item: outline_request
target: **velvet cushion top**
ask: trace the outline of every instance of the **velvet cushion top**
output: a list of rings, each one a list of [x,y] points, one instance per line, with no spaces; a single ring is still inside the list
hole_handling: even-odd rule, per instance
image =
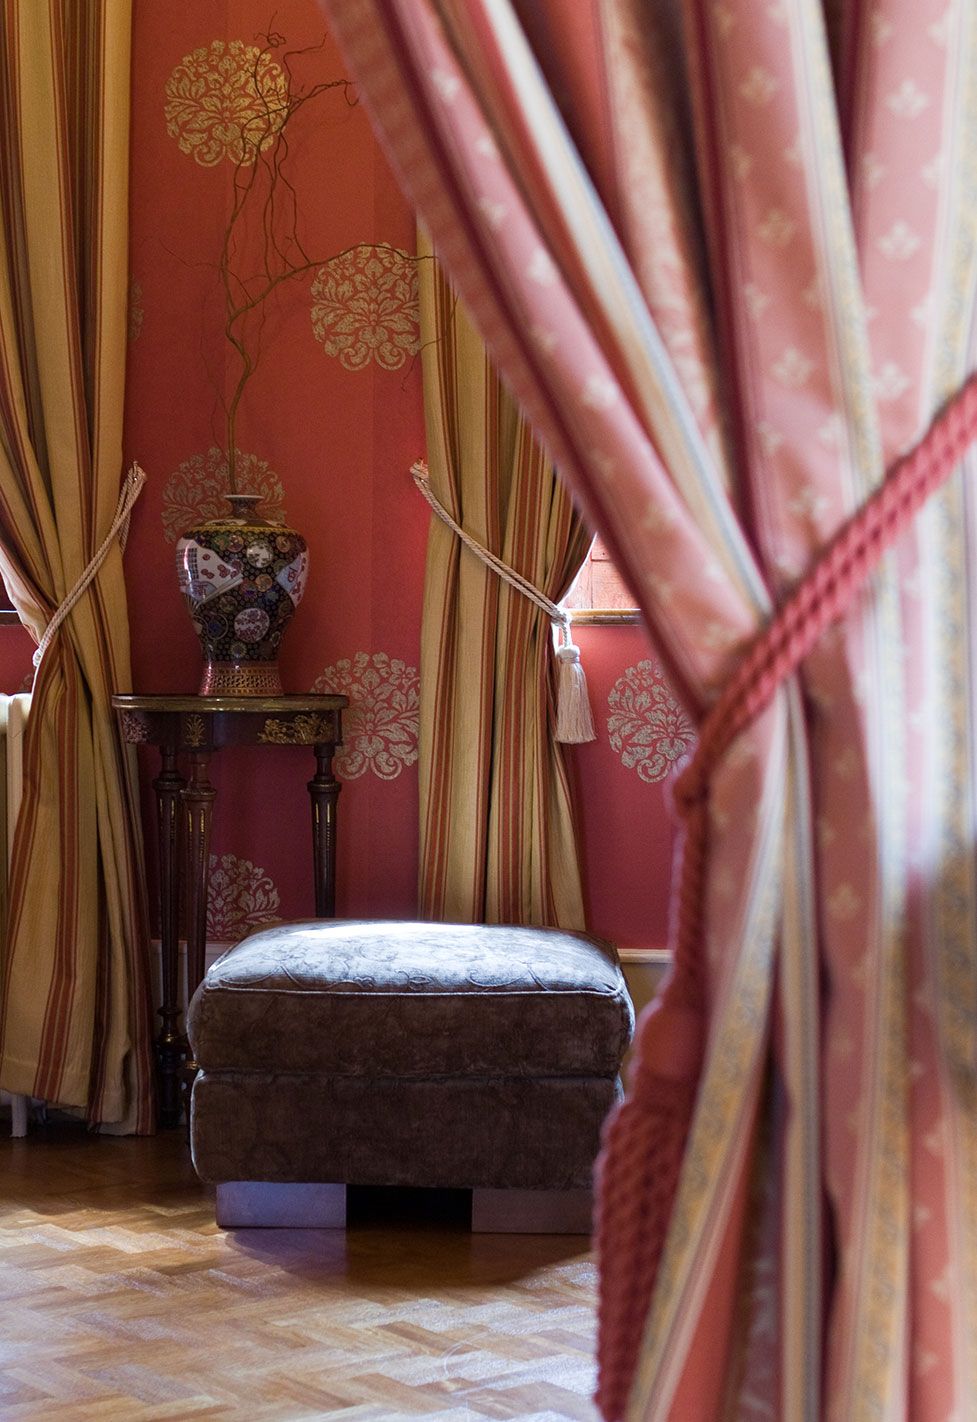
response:
[[[187,1027],[195,1061],[206,1070],[252,1070],[359,1076],[615,1076],[633,1031],[633,1011],[614,948],[580,934],[549,929],[409,922],[319,920],[279,924],[246,938],[213,964],[191,1002]]]

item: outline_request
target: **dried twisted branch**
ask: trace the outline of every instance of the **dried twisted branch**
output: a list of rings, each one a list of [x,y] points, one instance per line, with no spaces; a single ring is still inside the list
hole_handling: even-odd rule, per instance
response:
[[[289,50],[284,35],[270,28],[256,37],[261,43],[252,62],[251,79],[257,111],[243,126],[240,136],[240,153],[232,174],[232,201],[217,263],[203,263],[216,269],[223,295],[224,336],[237,358],[240,370],[229,398],[221,391],[229,492],[238,493],[236,421],[244,392],[261,359],[268,298],[287,281],[362,250],[364,246],[404,257],[408,255],[387,242],[356,243],[323,257],[310,255],[300,235],[300,201],[288,169],[291,133],[297,114],[327,93],[339,89],[349,109],[359,104],[354,86],[345,78],[303,84],[296,78],[295,63],[320,52],[326,43],[325,34],[317,44]],[[276,89],[261,77],[269,56],[274,54],[285,79]],[[408,257],[411,262],[436,261],[435,255]]]
[[[223,397],[229,489],[237,493],[236,423],[241,399],[260,361],[268,297],[283,283],[336,257],[310,257],[299,233],[299,198],[288,171],[290,130],[298,113],[330,91],[340,90],[349,108],[358,103],[354,88],[346,78],[303,84],[296,78],[295,63],[322,50],[325,41],[299,49],[286,49],[284,35],[270,29],[257,37],[261,42],[251,66],[256,111],[242,129],[240,155],[233,172],[231,207],[217,264],[224,302],[224,335],[240,363],[237,379],[229,398]],[[284,76],[284,85],[274,87],[263,81],[262,72],[273,54]],[[244,267],[250,253],[251,271]]]

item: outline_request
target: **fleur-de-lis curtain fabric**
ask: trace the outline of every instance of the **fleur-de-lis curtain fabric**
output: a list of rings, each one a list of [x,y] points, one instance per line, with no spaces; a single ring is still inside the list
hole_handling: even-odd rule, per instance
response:
[[[392,159],[501,370],[632,584],[681,700],[698,720],[771,612],[972,368],[977,257],[977,11],[945,0],[687,0],[670,6],[625,0],[324,0]],[[977,1392],[977,810],[973,762],[975,513],[970,457],[876,570],[869,589],[726,754],[712,781],[703,958],[709,1024],[692,1128],[625,1411],[632,1419],[935,1422],[968,1415]],[[652,1017],[642,1051],[660,1048]]]
[[[420,910],[425,917],[466,922],[517,922],[583,929],[584,913],[574,814],[562,748],[553,738],[552,632],[549,618],[471,553],[448,527],[433,517],[429,536],[422,629],[420,745]],[[428,460],[432,489],[462,528],[554,602],[564,597],[586,554],[591,538],[553,469],[503,385],[442,271],[427,251],[419,264]]]
[[[39,636],[98,548],[112,523],[122,477],[122,427],[126,323],[130,5],[122,0],[10,0],[0,9],[0,567],[22,619]],[[46,652],[35,680],[25,743],[24,796],[13,843],[7,926],[0,969],[0,1086],[83,1109],[91,1122],[140,1131],[152,1130],[151,1012],[137,794],[133,766],[119,745],[109,697],[130,687],[128,626],[121,554],[116,546]]]

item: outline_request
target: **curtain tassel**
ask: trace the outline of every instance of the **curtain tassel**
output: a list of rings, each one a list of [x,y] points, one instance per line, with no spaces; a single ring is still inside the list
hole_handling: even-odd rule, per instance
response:
[[[572,641],[570,616],[566,611],[464,530],[443,505],[431,489],[429,471],[424,461],[418,460],[410,467],[414,481],[434,512],[460,539],[465,546],[508,585],[520,592],[550,618],[559,631],[561,644],[555,652],[558,660],[556,697],[557,711],[556,741],[571,745],[596,740],[586,680],[579,649]]]
[[[566,639],[557,649],[557,716],[556,741],[567,744],[578,744],[592,741],[596,739],[585,671],[582,664],[579,648],[571,641],[568,627],[564,623],[563,634]]]

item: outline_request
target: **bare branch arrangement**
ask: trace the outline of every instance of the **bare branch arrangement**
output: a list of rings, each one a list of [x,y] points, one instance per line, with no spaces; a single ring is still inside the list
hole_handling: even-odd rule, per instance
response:
[[[299,199],[288,173],[290,131],[298,113],[330,91],[340,90],[348,106],[356,106],[357,96],[348,79],[303,84],[295,77],[295,63],[321,50],[325,42],[288,51],[284,35],[272,30],[257,37],[261,43],[252,66],[252,80],[257,111],[242,124],[239,155],[233,173],[231,208],[217,265],[223,294],[224,335],[240,362],[238,376],[229,398],[223,398],[229,489],[237,494],[236,422],[242,396],[260,360],[267,299],[282,283],[322,265],[340,254],[311,258],[299,234]]]

